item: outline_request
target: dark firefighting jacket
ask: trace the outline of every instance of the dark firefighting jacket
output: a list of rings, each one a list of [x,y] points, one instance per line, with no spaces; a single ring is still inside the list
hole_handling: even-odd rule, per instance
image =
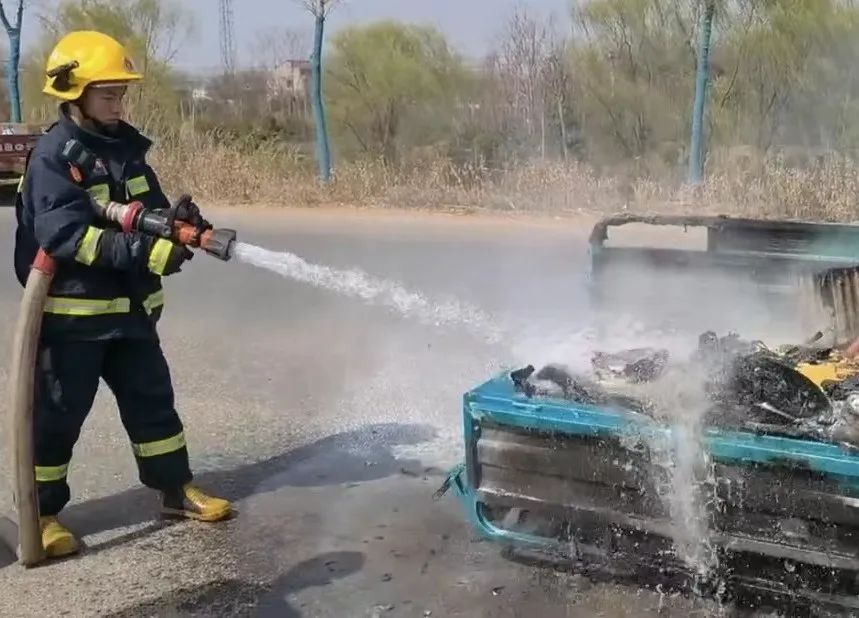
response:
[[[15,270],[19,282],[24,286],[32,263],[40,247],[57,262],[58,267],[49,292],[42,327],[43,340],[99,340],[126,337],[155,337],[155,325],[160,316],[164,300],[161,277],[170,247],[160,241],[136,232],[125,233],[97,218],[91,199],[128,203],[139,200],[146,209],[164,209],[170,205],[145,157],[152,142],[127,123],[121,123],[114,135],[109,137],[82,129],[68,116],[68,105],[63,104],[59,119],[39,141],[31,153],[16,199],[17,228],[15,250]],[[71,164],[69,152],[87,154],[86,165]]]

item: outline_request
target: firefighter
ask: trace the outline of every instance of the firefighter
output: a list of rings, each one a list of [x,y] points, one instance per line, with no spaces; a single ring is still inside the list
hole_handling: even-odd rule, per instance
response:
[[[141,483],[161,493],[161,509],[165,515],[213,522],[228,518],[232,510],[229,501],[209,496],[193,485],[182,422],[175,409],[171,375],[155,328],[165,302],[160,279],[179,272],[192,253],[174,242],[104,227],[96,218],[91,199],[128,203],[136,200],[148,209],[171,209],[176,218],[204,228],[211,228],[187,195],[171,206],[145,156],[153,143],[121,118],[126,88],[142,79],[122,45],[111,37],[92,31],[72,32],[59,41],[48,59],[44,92],[60,100],[58,121],[42,136],[32,152],[18,192],[15,270],[23,286],[39,246],[58,263],[43,318],[38,365],[35,416],[35,467],[43,545],[50,558],[78,552],[80,542],[56,518],[71,498],[67,476],[74,446],[102,378],[115,396],[122,422],[130,440]]]

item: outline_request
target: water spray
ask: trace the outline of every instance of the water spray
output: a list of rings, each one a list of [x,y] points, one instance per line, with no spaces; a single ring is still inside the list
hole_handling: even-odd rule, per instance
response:
[[[463,326],[474,335],[490,343],[496,343],[502,340],[502,330],[491,317],[476,307],[454,299],[434,301],[417,292],[411,291],[396,282],[373,277],[358,269],[338,269],[309,263],[297,255],[287,252],[275,252],[245,243],[235,243],[233,254],[238,260],[294,280],[332,291],[373,304],[390,308],[404,316],[415,319],[422,323],[437,326]]]

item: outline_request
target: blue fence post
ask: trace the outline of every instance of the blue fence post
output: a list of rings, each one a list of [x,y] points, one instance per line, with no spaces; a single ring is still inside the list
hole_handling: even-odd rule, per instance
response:
[[[709,56],[712,25],[715,12],[715,0],[704,0],[706,5],[701,17],[699,32],[695,95],[692,119],[692,130],[689,160],[689,170],[688,179],[691,184],[697,184],[701,181],[703,164],[703,134],[704,114],[709,74]]]
[[[316,143],[317,159],[320,179],[326,183],[330,180],[331,162],[326,121],[322,93],[322,52],[325,16],[321,9],[316,16],[314,50],[311,57],[311,100],[316,130]]]

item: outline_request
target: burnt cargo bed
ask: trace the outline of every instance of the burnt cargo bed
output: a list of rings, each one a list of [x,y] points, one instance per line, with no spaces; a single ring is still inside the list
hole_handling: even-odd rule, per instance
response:
[[[775,604],[793,614],[803,608],[859,612],[859,452],[837,443],[713,428],[704,431],[701,441],[710,458],[707,477],[697,490],[701,499],[700,524],[717,560],[714,568],[703,578],[675,553],[675,542],[689,533],[676,524],[663,490],[671,481],[671,461],[682,432],[639,415],[554,398],[528,397],[517,391],[507,374],[484,383],[464,396],[465,465],[452,480],[478,532],[520,553],[574,568],[633,577],[637,583],[673,581],[721,592],[754,605]]]

